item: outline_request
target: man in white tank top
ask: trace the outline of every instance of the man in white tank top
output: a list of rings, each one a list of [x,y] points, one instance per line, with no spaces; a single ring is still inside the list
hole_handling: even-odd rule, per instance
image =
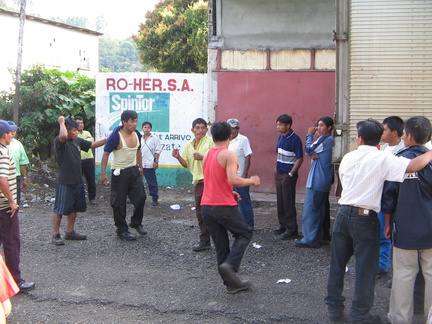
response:
[[[105,173],[109,155],[113,151],[113,157],[111,163],[111,206],[113,209],[114,219],[117,235],[120,239],[127,240],[136,240],[136,236],[132,235],[129,231],[129,227],[134,228],[139,234],[144,235],[147,233],[143,228],[142,224],[143,214],[146,196],[142,179],[142,163],[140,149],[141,134],[136,129],[138,117],[136,112],[131,110],[124,110],[121,116],[122,125],[114,129],[107,141],[101,163],[101,183],[106,186],[109,180]],[[134,212],[128,227],[126,220],[126,204],[128,196],[134,207]]]

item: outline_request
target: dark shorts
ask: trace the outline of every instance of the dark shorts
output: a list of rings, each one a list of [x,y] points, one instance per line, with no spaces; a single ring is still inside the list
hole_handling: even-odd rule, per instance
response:
[[[54,213],[61,215],[68,215],[74,212],[86,212],[86,203],[84,185],[83,183],[75,185],[69,185],[57,184],[56,189],[56,193],[54,209]]]

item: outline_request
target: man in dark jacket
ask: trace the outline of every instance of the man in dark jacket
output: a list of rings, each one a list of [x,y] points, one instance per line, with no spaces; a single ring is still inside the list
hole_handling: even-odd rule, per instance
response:
[[[414,285],[420,263],[425,281],[425,292],[424,313],[427,314],[432,304],[432,162],[418,172],[406,173],[403,183],[387,182],[384,188],[382,202],[382,209],[386,219],[385,235],[388,239],[393,233],[393,280],[388,318],[391,323],[411,323],[413,318],[413,297]],[[404,141],[407,148],[396,155],[412,159],[428,151],[428,147],[423,146],[430,140],[431,132],[431,123],[427,118],[420,116],[408,119],[405,124],[405,134]],[[390,217],[394,213],[393,229],[390,225]]]

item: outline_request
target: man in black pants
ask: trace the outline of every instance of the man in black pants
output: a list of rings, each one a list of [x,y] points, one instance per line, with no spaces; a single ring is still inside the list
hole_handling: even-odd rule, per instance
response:
[[[87,152],[81,150],[81,159],[82,171],[86,179],[87,184],[88,198],[91,205],[95,205],[96,203],[95,199],[96,195],[95,169],[94,155],[91,149]],[[94,139],[89,131],[84,130],[84,126],[83,117],[77,116],[74,118],[79,127],[78,132],[78,137],[93,143]]]

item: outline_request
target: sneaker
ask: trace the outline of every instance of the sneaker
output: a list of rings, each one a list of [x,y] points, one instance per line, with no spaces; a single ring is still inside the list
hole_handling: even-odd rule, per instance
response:
[[[289,240],[293,239],[298,238],[298,232],[285,232],[285,233],[281,235],[281,240]]]
[[[146,235],[147,233],[144,229],[142,225],[135,226],[131,223],[129,223],[129,227],[134,229],[141,235]]]
[[[277,228],[273,230],[273,234],[278,235],[283,235],[281,234],[285,233],[286,229],[284,228]]]
[[[59,234],[55,235],[54,234],[52,238],[52,242],[54,245],[61,246],[59,245],[64,245],[65,243],[61,235]]]
[[[127,231],[122,231],[124,232],[117,233],[117,235],[120,239],[128,241],[133,241],[137,239],[138,238]]]
[[[197,245],[192,248],[194,252],[195,251],[200,251],[209,250],[211,248],[211,244],[210,242],[206,242],[200,241]]]
[[[152,206],[158,206],[159,204],[157,200],[153,200],[152,202]]]
[[[28,282],[28,283],[24,280],[22,280],[17,284],[20,289],[20,291],[26,292],[27,291],[33,290],[35,288],[35,284],[32,282]]]
[[[95,199],[90,199],[89,201],[91,205],[94,205],[92,206],[96,205],[96,203]]]
[[[82,235],[74,231],[68,232],[66,230],[65,235],[65,240],[86,240],[87,238],[87,236],[86,235]]]

